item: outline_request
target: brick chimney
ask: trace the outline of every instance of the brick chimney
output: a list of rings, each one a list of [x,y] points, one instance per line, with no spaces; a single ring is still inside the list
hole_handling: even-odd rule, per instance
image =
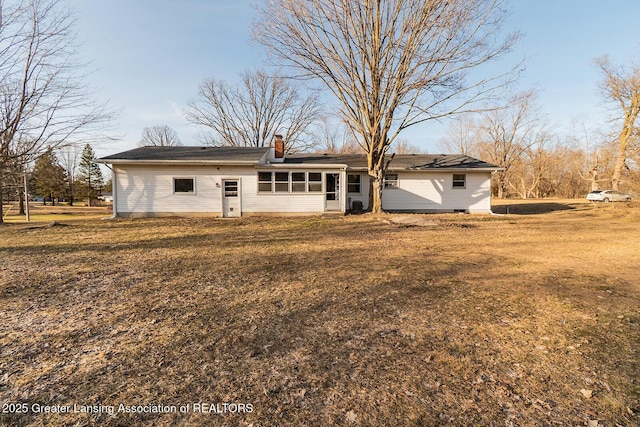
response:
[[[283,158],[284,156],[284,141],[282,135],[277,134],[279,135],[275,135],[274,146],[274,152],[275,158]]]

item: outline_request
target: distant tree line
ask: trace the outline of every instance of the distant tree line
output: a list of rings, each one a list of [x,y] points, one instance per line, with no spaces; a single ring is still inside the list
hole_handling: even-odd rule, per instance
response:
[[[504,169],[495,173],[492,180],[493,192],[497,197],[530,198],[557,197],[567,198],[582,197],[589,191],[604,189],[612,189],[640,195],[640,125],[636,122],[640,109],[640,67],[636,65],[615,68],[606,57],[597,59],[596,63],[602,74],[601,88],[605,103],[612,104],[610,127],[598,130],[590,129],[583,125],[582,129],[574,128],[569,135],[554,134],[545,119],[539,112],[534,90],[513,95],[508,101],[506,107],[493,109],[477,114],[465,114],[450,126],[448,133],[441,141],[441,148],[446,151],[471,155],[499,166]]]
[[[33,202],[36,196],[42,197],[42,203],[54,205],[63,200],[71,206],[81,200],[89,206],[95,203],[102,191],[110,191],[110,183],[106,183],[101,170],[96,161],[95,153],[90,145],[86,144],[81,152],[78,147],[67,147],[55,150],[51,146],[42,154],[37,157],[31,168],[25,165],[14,168],[13,173],[8,173],[4,192],[4,200],[16,200],[20,202],[20,212],[24,212],[25,195],[24,186],[26,182],[29,196]]]

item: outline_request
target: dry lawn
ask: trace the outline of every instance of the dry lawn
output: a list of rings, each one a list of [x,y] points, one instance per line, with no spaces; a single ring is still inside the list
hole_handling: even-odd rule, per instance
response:
[[[561,201],[537,205],[511,205],[509,216],[425,215],[423,227],[394,224],[396,216],[355,216],[335,219],[305,218],[94,220],[69,220],[55,226],[11,224],[0,227],[0,400],[6,412],[15,412],[8,403],[27,403],[27,414],[0,413],[0,425],[54,425],[385,426],[473,425],[492,426],[579,425],[627,426],[640,425],[640,204],[609,205]],[[37,405],[75,405],[117,407],[121,405],[191,405],[186,413],[36,414]],[[223,413],[196,413],[193,403],[252,405],[251,412],[232,405]]]

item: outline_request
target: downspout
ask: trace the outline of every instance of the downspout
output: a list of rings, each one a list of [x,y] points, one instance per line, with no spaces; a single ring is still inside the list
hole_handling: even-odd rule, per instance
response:
[[[106,167],[111,170],[112,174],[112,210],[113,212],[111,217],[101,218],[104,220],[112,220],[117,218],[117,174],[114,167],[110,167],[109,165],[105,163]]]

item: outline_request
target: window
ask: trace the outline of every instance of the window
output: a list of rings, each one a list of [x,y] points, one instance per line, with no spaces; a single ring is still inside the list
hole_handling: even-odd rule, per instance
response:
[[[272,173],[270,172],[258,172],[258,191],[261,192],[272,192]]]
[[[308,175],[308,191],[311,192],[322,192],[322,173],[313,172],[309,172]]]
[[[397,189],[398,187],[398,175],[396,174],[386,174],[384,180],[384,188],[391,189]]]
[[[466,188],[466,174],[453,174],[453,187],[454,189],[459,188],[457,189],[462,189]]]
[[[292,172],[291,174],[292,188],[292,192],[305,192],[306,190],[306,173],[304,172]]]
[[[174,189],[174,193],[195,193],[195,178],[173,178]]]
[[[349,174],[347,179],[348,183],[347,188],[348,193],[360,194],[361,192],[361,175],[357,174]]]
[[[289,172],[275,172],[275,192],[289,192]]]
[[[224,197],[238,197],[238,181],[225,181],[224,184]]]
[[[322,173],[293,171],[279,171],[277,172],[258,172],[258,192],[265,193],[269,193],[273,192],[282,193],[288,192],[295,193],[318,192],[322,192]]]

